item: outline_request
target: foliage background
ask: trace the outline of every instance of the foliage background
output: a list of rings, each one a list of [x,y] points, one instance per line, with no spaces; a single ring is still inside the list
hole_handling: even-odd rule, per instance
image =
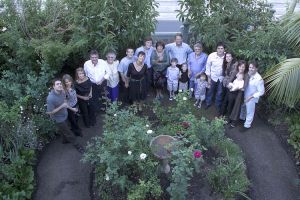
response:
[[[40,148],[54,136],[53,124],[45,114],[45,101],[50,86],[49,82],[54,76],[58,76],[65,71],[73,75],[74,68],[81,67],[88,56],[88,50],[97,49],[102,56],[109,48],[123,53],[125,47],[130,46],[136,47],[144,37],[154,31],[157,13],[154,9],[157,5],[154,0],[127,1],[123,0],[119,1],[97,0],[90,1],[84,0],[75,1],[67,0],[47,0],[43,1],[31,0],[0,0],[0,85],[1,89],[0,94],[1,121],[0,125],[1,159],[0,166],[8,173],[0,172],[0,199],[30,199],[34,186],[32,166],[35,155],[30,152]],[[22,176],[24,185],[16,184]],[[16,168],[16,164],[25,169],[20,171]]]

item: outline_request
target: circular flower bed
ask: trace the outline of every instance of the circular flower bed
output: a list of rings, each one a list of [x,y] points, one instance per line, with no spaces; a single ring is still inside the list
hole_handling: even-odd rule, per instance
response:
[[[187,100],[187,93],[183,92],[178,94],[175,104],[169,107],[161,106],[159,102],[155,102],[148,113],[154,120],[149,121],[147,116],[139,116],[133,108],[120,109],[116,104],[112,104],[105,115],[103,136],[94,138],[92,142],[88,144],[87,150],[84,156],[84,161],[89,162],[95,165],[95,176],[100,199],[170,199],[180,200],[190,198],[189,193],[189,187],[193,176],[198,174],[204,183],[209,183],[210,187],[214,194],[223,196],[224,199],[230,199],[245,193],[249,187],[249,182],[245,173],[246,169],[240,149],[229,139],[224,136],[223,119],[216,119],[209,121],[204,118],[199,118],[192,113],[192,108]],[[151,140],[160,135],[168,135],[176,138],[175,143],[176,148],[172,148],[171,157],[167,158],[171,169],[167,176],[162,173],[161,166],[163,160],[153,155],[152,151],[149,144]]]

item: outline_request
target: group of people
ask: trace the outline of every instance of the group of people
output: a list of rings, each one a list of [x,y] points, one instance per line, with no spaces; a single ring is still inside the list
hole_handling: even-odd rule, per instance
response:
[[[255,110],[255,106],[259,99],[264,93],[264,83],[262,78],[257,71],[258,67],[257,62],[250,62],[249,65],[243,60],[236,61],[232,53],[225,51],[225,45],[221,42],[217,44],[216,52],[211,53],[209,56],[203,52],[203,44],[199,42],[194,45],[194,52],[188,44],[184,43],[181,34],[176,34],[174,42],[166,45],[162,41],[158,41],[153,48],[153,42],[151,37],[145,37],[143,45],[135,50],[132,48],[126,48],[126,56],[119,62],[116,58],[116,54],[113,50],[106,53],[106,60],[100,59],[97,51],[93,50],[90,53],[90,60],[86,61],[83,68],[77,68],[75,75],[75,82],[71,76],[67,74],[63,76],[62,80],[56,78],[53,82],[53,89],[49,94],[47,100],[47,113],[55,120],[58,127],[63,134],[63,142],[73,142],[77,149],[82,150],[73,138],[71,132],[78,136],[83,136],[77,121],[78,106],[83,119],[84,125],[88,128],[96,124],[96,113],[104,109],[103,105],[100,101],[103,94],[112,102],[119,100],[129,103],[135,104],[139,110],[142,110],[143,102],[149,94],[150,89],[154,87],[155,93],[155,98],[159,100],[163,98],[163,91],[166,86],[169,93],[169,100],[175,99],[177,92],[189,91],[191,98],[195,98],[195,106],[201,108],[202,102],[205,102],[205,109],[209,108],[213,103],[213,96],[215,100],[215,104],[220,116],[227,116],[231,127],[235,127],[238,120],[244,117],[245,121],[243,130],[249,129],[253,120]],[[71,131],[67,128],[67,118],[71,126]]]

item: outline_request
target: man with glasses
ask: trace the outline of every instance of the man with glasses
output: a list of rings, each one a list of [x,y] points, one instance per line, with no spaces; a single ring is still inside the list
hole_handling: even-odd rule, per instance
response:
[[[100,99],[105,91],[106,83],[110,76],[110,71],[104,60],[100,59],[99,60],[99,55],[97,51],[93,49],[90,53],[90,60],[89,60],[84,63],[84,70],[87,77],[89,77],[89,78],[92,83],[92,98],[91,100],[94,105],[96,112],[100,112],[101,109],[104,110],[103,104],[100,103]]]

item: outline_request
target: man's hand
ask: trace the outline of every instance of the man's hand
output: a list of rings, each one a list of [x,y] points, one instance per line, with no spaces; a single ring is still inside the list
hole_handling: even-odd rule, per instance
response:
[[[252,96],[245,98],[245,101],[244,102],[246,103],[250,101],[253,97],[254,96]]]

